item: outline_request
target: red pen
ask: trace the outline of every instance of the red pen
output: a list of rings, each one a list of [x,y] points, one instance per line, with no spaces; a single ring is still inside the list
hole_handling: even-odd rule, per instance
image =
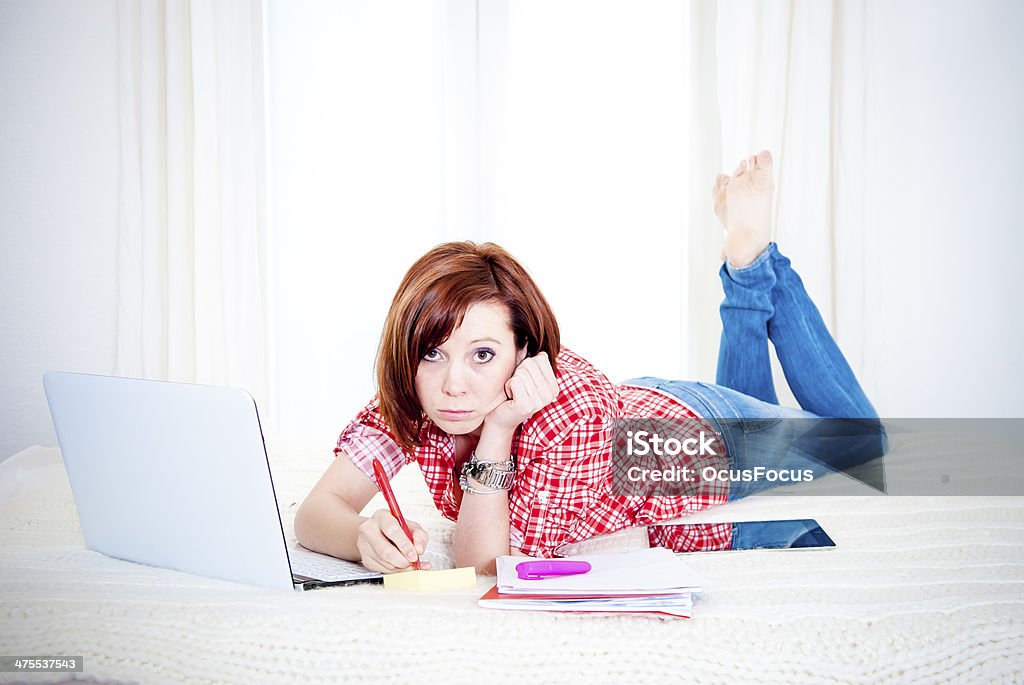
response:
[[[374,458],[373,463],[373,468],[376,482],[388,506],[391,513],[398,522],[410,541],[414,543],[413,535],[399,507],[396,499],[392,490],[386,473],[379,459]],[[417,559],[413,563],[415,570],[421,570],[420,562],[418,552]]]

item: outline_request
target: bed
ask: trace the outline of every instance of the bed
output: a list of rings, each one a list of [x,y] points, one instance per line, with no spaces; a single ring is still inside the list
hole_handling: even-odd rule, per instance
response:
[[[686,561],[707,577],[709,585],[695,603],[692,620],[638,615],[584,615],[486,610],[475,603],[495,579],[480,576],[477,587],[432,595],[387,592],[380,586],[333,587],[303,593],[275,592],[112,559],[85,549],[58,449],[34,446],[0,464],[0,655],[83,655],[83,672],[43,674],[0,673],[0,682],[201,683],[586,682],[590,683],[739,682],[789,683],[964,682],[1024,682],[1024,496],[783,496],[750,498],[704,513],[702,521],[815,517],[838,544],[831,550],[718,552],[686,555]],[[331,450],[279,445],[270,448],[271,465],[287,537],[298,505],[331,459]],[[436,514],[421,476],[413,465],[398,475],[394,485],[408,517],[421,522],[431,534],[430,558],[438,567],[450,567],[451,524]],[[916,473],[923,454],[941,471],[965,467],[947,439],[895,434],[885,467]],[[378,497],[367,508],[384,506]]]

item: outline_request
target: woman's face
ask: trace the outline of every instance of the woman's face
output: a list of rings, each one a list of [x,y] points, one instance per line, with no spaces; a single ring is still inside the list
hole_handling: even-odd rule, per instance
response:
[[[507,399],[504,386],[526,354],[526,349],[517,350],[507,308],[503,305],[492,303],[476,303],[468,308],[461,324],[443,344],[425,354],[419,363],[415,380],[415,390],[422,409],[433,422],[446,433],[457,435],[471,434],[479,436],[486,415]]]

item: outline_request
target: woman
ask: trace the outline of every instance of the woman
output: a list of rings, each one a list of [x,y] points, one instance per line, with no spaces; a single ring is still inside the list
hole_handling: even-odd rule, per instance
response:
[[[294,531],[303,545],[386,573],[407,570],[427,546],[427,533],[411,520],[412,543],[386,509],[365,518],[358,514],[376,492],[371,463],[377,457],[392,477],[406,463],[418,461],[439,512],[456,523],[452,546],[456,564],[492,574],[498,555],[552,556],[564,545],[636,526],[668,520],[754,492],[767,484],[704,478],[673,496],[653,496],[649,490],[623,487],[613,447],[620,446],[622,420],[647,417],[676,422],[696,445],[704,434],[716,434],[715,446],[677,462],[698,470],[710,463],[719,474],[752,460],[762,445],[793,439],[781,418],[849,417],[878,418],[787,260],[769,240],[772,191],[771,155],[765,151],[739,165],[733,176],[719,175],[713,190],[716,212],[727,229],[721,277],[726,294],[721,309],[723,326],[716,385],[642,377],[617,386],[586,361],[560,345],[558,325],[543,295],[523,268],[500,247],[451,242],[436,248],[412,265],[399,288],[386,321],[377,362],[378,393],[340,435],[335,460],[299,508]],[[773,389],[767,343],[773,341],[788,381],[803,410],[780,407]],[[686,544],[690,549],[728,548],[730,526],[697,526]]]

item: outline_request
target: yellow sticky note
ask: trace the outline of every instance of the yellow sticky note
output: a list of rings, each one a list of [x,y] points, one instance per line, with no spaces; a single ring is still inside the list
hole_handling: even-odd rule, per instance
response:
[[[459,588],[476,586],[476,576],[474,567],[463,567],[454,569],[425,571],[419,570],[384,575],[384,585],[385,589],[429,592],[441,592]]]

